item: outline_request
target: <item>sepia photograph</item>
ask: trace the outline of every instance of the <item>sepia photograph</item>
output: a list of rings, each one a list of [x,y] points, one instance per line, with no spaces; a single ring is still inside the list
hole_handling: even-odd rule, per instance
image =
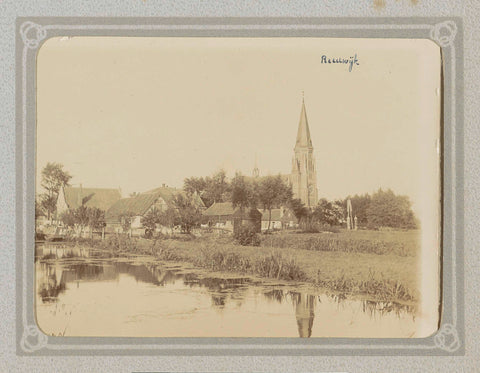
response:
[[[84,337],[426,338],[436,332],[441,319],[441,137],[442,63],[439,45],[427,39],[280,37],[77,37],[51,37],[39,48],[36,69],[36,154],[34,311],[38,327],[48,336]]]

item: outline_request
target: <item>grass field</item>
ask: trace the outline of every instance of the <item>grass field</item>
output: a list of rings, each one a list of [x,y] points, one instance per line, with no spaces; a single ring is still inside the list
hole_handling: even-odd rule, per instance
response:
[[[216,271],[225,271],[251,274],[263,277],[287,280],[310,282],[328,290],[354,296],[363,295],[373,299],[397,301],[415,303],[418,299],[418,263],[417,254],[419,250],[418,235],[417,231],[397,232],[358,231],[327,234],[306,234],[284,233],[262,237],[262,247],[239,246],[227,237],[221,238],[205,237],[189,241],[159,240],[146,251],[151,250],[154,255],[161,259],[186,261],[201,267]]]
[[[414,304],[419,300],[418,283],[418,275],[419,231],[343,231],[338,233],[303,234],[286,232],[262,236],[262,243],[260,247],[237,245],[229,235],[219,237],[208,235],[198,238],[185,236],[180,239],[166,239],[150,240],[144,239],[114,238],[99,242],[94,246],[111,255],[122,256],[132,253],[152,255],[161,260],[188,262],[196,266],[210,270],[252,275],[280,280],[309,282],[318,286],[325,290],[352,296],[361,296],[369,299],[393,301]]]
[[[292,248],[319,251],[337,251],[357,253],[369,253],[382,255],[387,254],[391,254],[401,256],[416,256],[420,249],[420,230],[396,231],[373,231],[369,230],[349,231],[344,230],[338,233],[309,233],[285,232],[264,236],[262,243],[263,247]]]

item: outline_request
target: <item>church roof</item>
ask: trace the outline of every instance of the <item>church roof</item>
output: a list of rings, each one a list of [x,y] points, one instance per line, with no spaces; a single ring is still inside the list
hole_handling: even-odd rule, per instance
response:
[[[299,123],[296,142],[295,148],[302,147],[306,147],[313,148],[312,144],[308,122],[305,105],[304,101],[302,99],[302,105]]]

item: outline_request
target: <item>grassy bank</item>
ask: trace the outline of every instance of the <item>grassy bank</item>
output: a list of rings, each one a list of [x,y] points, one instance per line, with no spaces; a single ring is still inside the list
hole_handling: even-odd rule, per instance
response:
[[[160,239],[156,240],[132,239],[120,236],[103,241],[82,242],[82,244],[93,246],[106,257],[116,257],[137,254],[151,255],[160,260],[187,262],[199,267],[214,271],[222,271],[253,275],[266,278],[291,281],[302,281],[314,284],[326,290],[351,296],[365,296],[370,299],[413,303],[418,300],[417,267],[417,259],[413,252],[409,255],[398,255],[391,248],[380,252],[378,244],[374,250],[355,251],[350,248],[352,236],[348,238],[341,233],[336,237],[326,237],[322,234],[311,235],[291,234],[286,239],[285,234],[262,237],[262,247],[239,246],[229,237],[206,237],[196,238],[185,236],[175,239]],[[321,250],[318,242],[329,242],[335,238],[339,240],[335,244],[336,249]],[[344,247],[338,243],[342,240],[347,243]],[[295,246],[288,246],[286,242],[294,242]],[[269,247],[277,242],[279,247]],[[383,247],[389,247],[386,242]],[[385,232],[372,232],[381,234]]]
[[[262,242],[262,246],[266,247],[285,248],[293,248],[317,251],[338,251],[354,253],[366,253],[383,255],[388,254],[403,256],[416,256],[420,249],[420,231],[416,230],[404,231],[347,231],[343,230],[338,233],[329,233],[315,234],[291,232],[285,232],[265,236]]]
[[[228,271],[284,280],[310,282],[328,290],[354,296],[365,295],[372,299],[395,301],[414,302],[418,299],[417,282],[417,259],[413,256],[400,256],[392,254],[378,254],[355,252],[309,250],[292,248],[250,247],[239,246],[227,239],[215,240],[206,238],[189,241],[163,240],[144,245],[140,243],[141,251],[155,255],[158,259],[186,261],[200,267],[216,271]]]

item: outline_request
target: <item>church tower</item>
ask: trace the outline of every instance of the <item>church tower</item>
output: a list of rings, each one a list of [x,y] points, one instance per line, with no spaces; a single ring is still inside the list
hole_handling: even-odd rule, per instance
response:
[[[306,207],[315,207],[318,202],[317,180],[315,160],[313,154],[313,149],[307,117],[305,105],[303,97],[302,98],[302,105],[293,159],[292,164],[291,182],[294,198],[299,198],[304,203]]]

